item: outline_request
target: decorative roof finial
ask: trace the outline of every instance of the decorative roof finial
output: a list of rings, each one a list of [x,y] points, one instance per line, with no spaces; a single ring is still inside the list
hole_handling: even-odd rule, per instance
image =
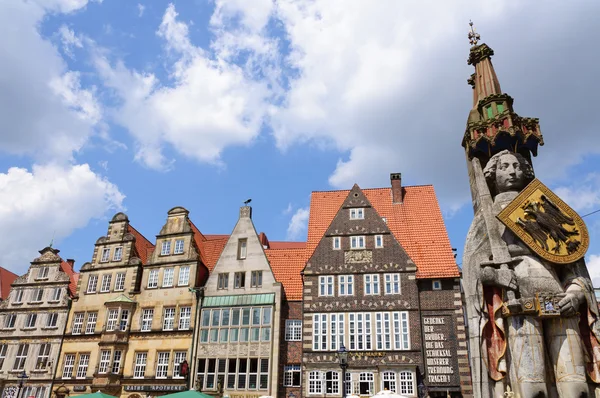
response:
[[[477,45],[477,44],[480,39],[480,35],[477,33],[476,32],[474,26],[473,28],[473,23],[470,19],[469,26],[470,24],[470,31],[468,34],[468,36],[470,44],[474,46]]]

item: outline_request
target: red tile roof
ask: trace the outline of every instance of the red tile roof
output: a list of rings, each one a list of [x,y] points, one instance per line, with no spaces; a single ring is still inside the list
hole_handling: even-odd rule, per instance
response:
[[[200,253],[201,260],[211,273],[214,268],[220,256],[223,249],[229,238],[229,235],[203,235],[191,220],[189,220],[191,228],[194,233],[194,239]]]
[[[11,285],[18,276],[15,274],[0,266],[0,299],[5,301],[8,297],[10,292]]]
[[[66,273],[70,277],[69,289],[71,297],[75,297],[77,292],[77,284],[79,277],[79,273],[75,272],[73,267],[74,263],[70,260],[65,261],[61,259],[60,267],[62,271]]]
[[[366,196],[381,217],[386,218],[388,226],[397,240],[418,267],[417,278],[426,278],[458,277],[459,273],[433,186],[432,185],[403,187],[404,194],[403,203],[393,204],[391,188],[362,189]],[[308,257],[310,257],[350,191],[345,189],[340,191],[313,192],[311,198],[307,247]]]
[[[128,223],[128,232],[133,234],[136,239],[135,244],[135,248],[139,257],[143,264],[147,264],[148,259],[154,249],[154,245],[132,226]]]
[[[273,241],[269,242],[269,249],[305,249],[306,247],[306,242],[298,242],[278,241]]]
[[[277,281],[282,283],[287,300],[294,301],[298,301],[302,300],[302,291],[303,285],[301,272],[305,266],[307,259],[305,248],[286,248],[284,249],[267,249],[265,252],[270,263],[274,276]],[[270,242],[272,247],[274,242]]]

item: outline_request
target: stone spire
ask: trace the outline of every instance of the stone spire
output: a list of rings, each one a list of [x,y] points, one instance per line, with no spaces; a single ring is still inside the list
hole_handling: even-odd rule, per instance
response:
[[[514,152],[518,152],[531,161],[531,155],[536,156],[538,145],[544,145],[539,125],[539,119],[521,117],[513,111],[513,98],[502,92],[499,81],[491,60],[495,52],[485,43],[478,44],[480,36],[475,30],[471,21],[470,23],[471,28],[468,35],[471,46],[467,64],[474,66],[475,71],[468,80],[473,89],[473,107],[470,111],[462,143],[465,149],[468,160],[478,156],[484,168],[489,157],[502,150],[507,149]]]

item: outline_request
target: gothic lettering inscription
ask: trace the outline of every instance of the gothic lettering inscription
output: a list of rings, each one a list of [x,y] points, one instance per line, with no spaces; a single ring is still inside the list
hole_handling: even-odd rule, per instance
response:
[[[429,383],[451,383],[451,377],[454,373],[454,369],[450,347],[448,346],[446,328],[447,330],[446,319],[443,317],[424,317],[423,321],[426,361],[427,379]]]

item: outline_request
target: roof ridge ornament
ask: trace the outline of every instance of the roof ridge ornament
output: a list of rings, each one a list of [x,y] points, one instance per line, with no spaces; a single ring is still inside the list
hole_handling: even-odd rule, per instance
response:
[[[472,46],[478,45],[477,44],[480,39],[480,35],[476,32],[474,27],[472,26],[474,25],[472,21],[470,20],[469,22],[470,30],[468,34],[469,41]]]

